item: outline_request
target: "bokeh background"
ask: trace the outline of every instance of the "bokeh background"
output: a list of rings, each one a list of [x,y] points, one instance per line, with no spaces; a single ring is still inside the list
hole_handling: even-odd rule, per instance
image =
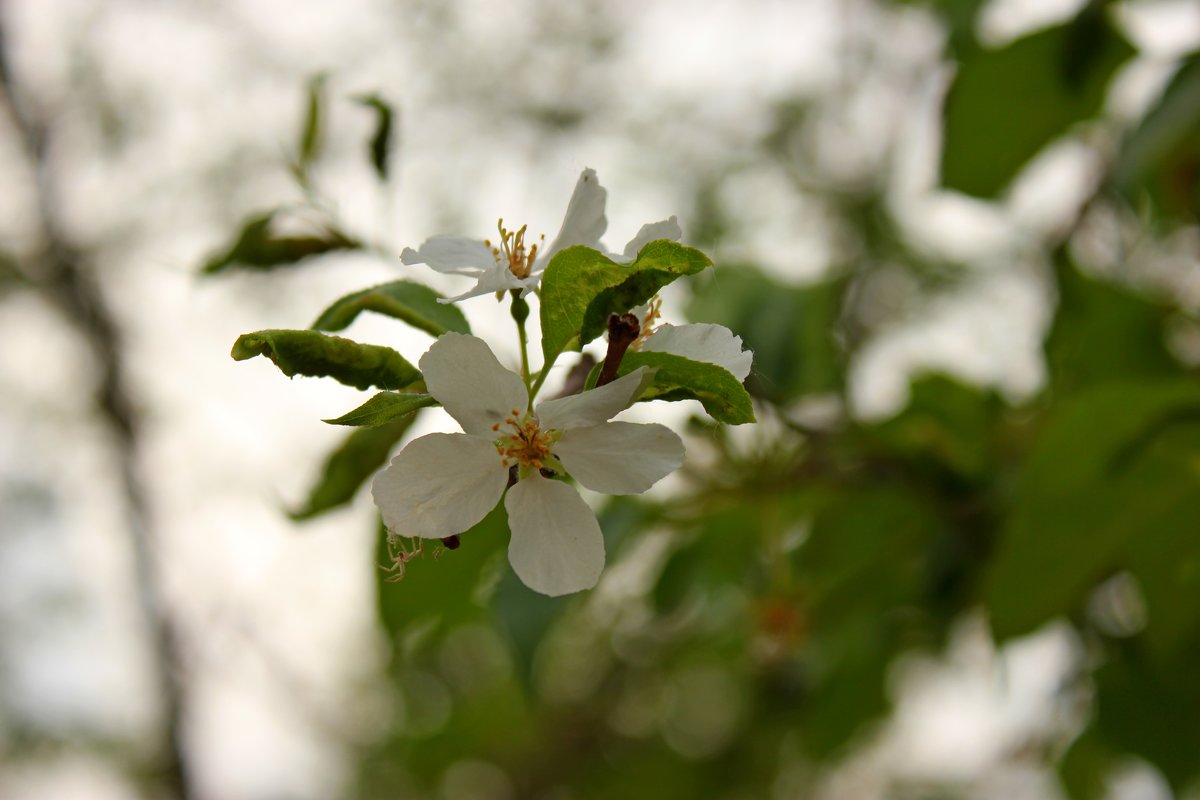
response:
[[[445,798],[1195,798],[1200,765],[1200,257],[1200,7],[1188,0],[1010,0],[472,1],[6,0],[0,17],[0,798]],[[632,409],[688,433],[689,466],[643,498],[598,504],[610,563],[596,591],[555,601],[527,592],[507,570],[503,518],[488,518],[455,550],[409,562],[404,580],[390,582],[374,507],[359,486],[406,437],[453,426],[441,411],[422,412],[411,425],[350,433],[323,423],[366,398],[325,380],[286,380],[264,359],[234,364],[228,349],[247,330],[306,327],[337,296],[400,277],[459,293],[462,281],[398,263],[396,252],[441,231],[486,237],[500,216],[552,237],[576,176],[591,166],[609,191],[609,245],[617,249],[644,222],[678,214],[688,242],[713,255],[716,269],[663,295],[668,319],[724,322],[754,347],[757,425],[717,429],[689,402]],[[431,340],[389,319],[360,317],[346,335],[394,347],[415,362]],[[504,308],[483,297],[464,306],[476,330],[507,337]]]

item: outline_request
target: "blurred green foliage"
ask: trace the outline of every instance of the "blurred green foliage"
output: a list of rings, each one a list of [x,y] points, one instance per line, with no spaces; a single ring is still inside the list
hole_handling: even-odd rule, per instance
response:
[[[1107,778],[1129,754],[1145,759],[1182,793],[1200,774],[1200,386],[1195,369],[1166,344],[1168,320],[1196,314],[1170,293],[1082,260],[1069,235],[1035,244],[1056,307],[1045,341],[1046,381],[1039,394],[1016,407],[996,392],[942,374],[914,375],[906,407],[885,420],[862,420],[850,413],[850,367],[878,320],[862,306],[863,291],[885,263],[909,270],[918,288],[955,280],[956,272],[914,247],[888,218],[882,182],[831,195],[830,205],[859,240],[860,258],[805,286],[784,285],[747,263],[722,263],[697,280],[688,315],[732,328],[756,354],[747,388],[715,386],[698,398],[717,419],[761,422],[735,431],[695,418],[682,488],[663,499],[616,498],[601,510],[610,567],[600,588],[584,596],[550,599],[528,591],[508,570],[502,506],[451,547],[379,539],[378,612],[390,652],[387,678],[394,705],[388,727],[360,756],[358,797],[449,797],[465,785],[480,796],[602,798],[768,797],[790,775],[802,797],[827,767],[862,747],[891,709],[890,669],[904,654],[941,652],[960,620],[982,614],[998,646],[1056,623],[1070,630],[1080,650],[1064,691],[1087,698],[1082,720],[1067,731],[1027,743],[1073,798],[1103,797]],[[1103,102],[1114,77],[1135,55],[1104,3],[1089,3],[1073,18],[992,49],[976,41],[978,1],[922,3],[943,17],[957,70],[944,102],[943,185],[948,189],[994,199],[1050,144],[1084,129],[1113,128]],[[1099,206],[1138,210],[1141,238],[1196,222],[1200,189],[1200,71],[1192,54],[1142,120],[1126,129],[1081,215]],[[331,457],[300,518],[348,502],[397,446],[414,418],[406,401],[386,393],[358,411],[375,423],[373,404],[405,403],[401,420],[355,431]],[[391,283],[342,298],[313,327],[340,331],[364,308],[436,331],[461,329],[417,289]],[[543,300],[574,280],[610,288],[613,308],[646,300],[660,285],[649,253],[636,282],[609,263],[571,263],[544,276]],[[547,357],[578,347],[581,328],[597,336],[611,307],[542,305]],[[263,237],[254,219],[218,266],[277,264],[310,254]],[[711,183],[698,182],[701,238],[718,248],[729,228]],[[306,168],[316,151],[320,83],[314,83],[298,161]],[[391,108],[367,100],[381,115],[369,155],[384,179]],[[797,156],[783,127],[762,143],[784,171]],[[690,273],[708,266],[698,255],[670,269]],[[799,126],[810,113],[802,104],[786,110]]]

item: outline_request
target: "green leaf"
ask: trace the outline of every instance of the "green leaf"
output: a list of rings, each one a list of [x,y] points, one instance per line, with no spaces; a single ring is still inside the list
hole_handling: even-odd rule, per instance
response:
[[[376,112],[376,127],[368,146],[370,159],[379,178],[384,181],[388,180],[391,151],[394,114],[392,107],[377,94],[371,94],[354,98],[359,104],[372,109]]]
[[[323,467],[320,478],[310,491],[308,498],[303,506],[288,513],[294,520],[304,520],[349,503],[362,485],[386,462],[393,448],[416,420],[417,414],[414,413],[387,424],[355,430],[329,455]]]
[[[298,153],[297,170],[300,175],[305,176],[310,165],[319,157],[324,138],[324,129],[322,108],[325,82],[328,77],[324,74],[317,74],[310,79],[307,88],[307,100],[305,116],[298,144]]]
[[[942,182],[948,188],[984,198],[995,198],[1034,155],[1077,123],[1097,116],[1103,107],[1107,86],[1118,67],[1135,55],[1132,47],[1112,28],[1099,4],[1092,4],[1072,22],[1033,33],[1000,49],[975,52],[962,63],[947,96],[944,109],[945,139],[942,163]]]
[[[652,367],[656,370],[653,382],[640,397],[639,401],[660,400],[673,401],[690,399],[699,400],[711,417],[719,422],[735,425],[754,422],[755,418],[750,396],[743,385],[726,369],[710,363],[694,361],[677,355],[660,352],[633,352],[626,353],[618,369],[618,376],[622,376],[642,366]]]
[[[1200,54],[1193,54],[1182,65],[1164,91],[1158,102],[1123,143],[1117,159],[1113,180],[1115,188],[1138,206],[1145,200],[1158,216],[1169,221],[1195,223],[1200,216],[1200,83]]]
[[[471,333],[468,321],[457,306],[437,302],[441,295],[423,285],[407,281],[394,281],[356,292],[341,298],[322,312],[312,326],[314,330],[337,331],[346,329],[361,311],[372,311],[399,319],[436,337],[449,331],[467,334]]]
[[[597,251],[581,246],[567,248],[554,256],[543,275],[540,292],[541,308],[542,346],[545,363],[550,364],[565,349],[577,349],[605,331],[609,314],[622,313],[648,300],[660,289],[680,276],[696,274],[713,263],[701,251],[666,240],[659,240],[646,244],[631,264],[618,264]]]
[[[1150,532],[1161,529],[1180,532],[1180,522],[1189,527],[1200,513],[1200,483],[1194,470],[1181,469],[1179,460],[1157,450],[1172,435],[1164,429],[1181,416],[1200,417],[1200,386],[1183,381],[1108,385],[1076,395],[1053,415],[1025,465],[1015,499],[985,580],[984,594],[996,638],[1003,639],[1028,633],[1055,617],[1076,611],[1096,583],[1134,560],[1130,548]]]
[[[814,672],[810,703],[805,715],[804,734],[808,748],[824,758],[834,755],[869,721],[886,712],[889,702],[886,684],[889,661],[913,642],[906,638],[921,630],[920,609],[930,582],[930,554],[944,527],[939,508],[917,493],[884,485],[849,491],[824,491],[815,497],[809,537],[794,553],[792,562],[804,600],[804,611],[810,627],[809,648],[825,666]]]
[[[296,375],[331,377],[344,384],[364,390],[372,386],[384,389],[400,389],[421,379],[421,373],[393,349],[381,346],[362,344],[346,339],[306,330],[265,330],[242,335],[236,340],[231,353],[234,360],[241,361],[260,355],[268,356],[288,377]]]
[[[1093,725],[1079,735],[1059,761],[1058,768],[1059,778],[1071,800],[1099,800],[1107,795],[1107,779],[1114,766],[1115,758],[1110,749],[1104,746]]]
[[[746,266],[723,266],[701,278],[687,310],[689,320],[721,323],[742,337],[747,347],[754,352],[754,369],[746,382],[751,393],[781,403],[809,394],[837,391],[844,382],[845,357],[835,339],[846,282],[842,278],[800,287],[789,287],[771,280],[754,268]]]
[[[323,420],[329,424],[363,427],[378,426],[412,414],[421,408],[439,404],[430,394],[413,393],[381,392],[357,408],[338,418]]]
[[[1184,797],[1200,777],[1200,761],[1195,756],[1200,750],[1200,683],[1196,679],[1196,664],[1200,662],[1200,640],[1193,640],[1178,648],[1169,664],[1146,658],[1137,638],[1109,643],[1102,666],[1094,673],[1090,682],[1095,693],[1095,717],[1092,727],[1112,751],[1136,754],[1156,766],[1173,789],[1173,797]]]
[[[875,448],[902,459],[910,471],[930,472],[938,479],[951,476],[976,482],[985,482],[994,476],[996,456],[994,441],[1005,406],[997,395],[963,383],[950,376],[933,374],[913,378],[909,403],[901,413],[884,421],[863,425],[862,431],[867,441]]]
[[[276,236],[271,229],[278,211],[272,211],[250,218],[244,223],[235,240],[224,252],[211,258],[201,270],[206,274],[218,273],[235,266],[260,271],[298,262],[314,256],[336,251],[361,249],[361,244],[338,230],[328,229],[312,236]]]
[[[1112,381],[1128,381],[1139,378],[1151,380],[1181,375],[1181,367],[1167,349],[1163,330],[1168,310],[1162,305],[1114,282],[1087,276],[1061,258],[1056,269],[1059,293],[1059,305],[1052,329],[1046,341],[1046,353],[1051,383],[1055,390],[1062,391]]]
[[[498,503],[497,507],[475,526],[459,535],[459,547],[454,550],[442,550],[435,556],[440,544],[435,540],[424,540],[421,555],[405,563],[402,578],[397,567],[388,572],[380,568],[377,585],[380,617],[386,630],[397,644],[416,626],[438,626],[443,628],[486,615],[488,602],[502,573],[507,567],[504,557],[508,537],[508,525],[503,503]],[[378,563],[386,568],[391,566],[384,535],[380,535]]]

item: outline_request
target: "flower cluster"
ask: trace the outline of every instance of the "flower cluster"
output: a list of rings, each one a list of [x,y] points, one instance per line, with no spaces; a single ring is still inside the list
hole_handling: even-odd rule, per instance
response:
[[[617,377],[618,363],[606,363],[600,384],[575,394],[534,404],[550,364],[544,364],[537,378],[529,371],[524,324],[524,296],[537,292],[545,270],[557,253],[578,245],[598,252],[613,265],[632,264],[646,245],[659,240],[677,241],[682,233],[675,217],[644,225],[619,254],[606,251],[599,240],[606,230],[605,192],[592,169],[580,174],[558,234],[548,247],[527,238],[527,226],[511,231],[501,219],[497,241],[439,235],[401,253],[404,264],[425,264],[439,272],[474,278],[475,285],[445,303],[493,293],[511,293],[522,349],[521,374],[505,369],[482,338],[455,332],[441,334],[418,363],[427,391],[462,428],[462,433],[434,433],[412,440],[374,480],[372,494],[389,532],[424,539],[451,540],[480,522],[503,497],[511,533],[509,560],[518,577],[529,587],[550,596],[588,589],[597,583],[605,561],[603,538],[595,514],[567,480],[604,494],[640,494],[684,463],[684,446],[678,435],[662,425],[611,421],[655,383],[655,369],[642,366]],[[740,384],[750,372],[752,355],[729,329],[712,324],[674,325],[659,323],[661,304],[654,296],[645,305],[624,311],[634,334],[609,354],[619,362],[626,350],[665,354],[726,370]]]

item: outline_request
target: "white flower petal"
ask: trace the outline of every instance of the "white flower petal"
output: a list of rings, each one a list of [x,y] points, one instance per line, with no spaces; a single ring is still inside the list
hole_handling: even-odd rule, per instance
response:
[[[450,303],[473,297],[516,289],[521,289],[524,295],[537,284],[535,279],[530,285],[530,278],[523,280],[517,278],[505,265],[496,265],[485,271],[475,273],[472,277],[476,278],[476,285],[463,294],[450,298],[439,298],[440,303]]]
[[[623,252],[622,261],[632,261],[641,249],[650,242],[663,239],[678,241],[683,234],[677,219],[674,215],[666,220],[643,225],[634,238],[628,242]]]
[[[740,381],[744,381],[752,368],[753,352],[743,349],[743,340],[722,325],[699,323],[679,326],[665,325],[655,331],[642,345],[642,351],[662,352],[679,355],[689,359],[713,364],[725,368]]]
[[[501,422],[516,409],[523,412],[527,405],[527,393],[521,378],[501,365],[486,343],[477,337],[451,332],[439,337],[420,360],[419,365],[429,392],[462,427],[465,432],[491,440],[497,435],[492,429],[493,424]]]
[[[427,538],[442,538],[465,531],[477,523],[496,506],[507,484],[509,470],[503,466],[493,445],[487,440],[462,434],[433,433],[416,439],[409,443],[373,481],[372,494],[388,528],[400,535]]]
[[[596,425],[606,421],[632,404],[653,380],[653,370],[642,367],[603,386],[578,394],[541,403],[535,411],[542,428],[563,431],[574,428]]]
[[[401,261],[406,265],[425,264],[439,272],[450,274],[476,275],[481,271],[492,270],[497,264],[491,249],[482,241],[447,235],[438,235],[428,238],[417,251],[406,247],[401,254]]]
[[[548,249],[537,258],[537,268],[543,268],[557,252],[570,246],[581,245],[600,249],[600,238],[607,229],[607,219],[605,215],[606,191],[600,184],[594,169],[585,169],[578,180],[571,198],[560,230]]]
[[[605,557],[602,532],[592,510],[573,488],[564,483],[543,478],[536,474],[521,480],[507,492],[505,502],[511,534],[509,560],[518,577],[531,589],[553,597],[590,588],[596,584],[603,569]]]
[[[662,425],[621,422],[608,422],[598,425],[567,430],[554,447],[554,451],[572,477],[591,490],[609,494],[640,494],[667,475],[682,466],[684,459],[684,444],[674,432]]]

